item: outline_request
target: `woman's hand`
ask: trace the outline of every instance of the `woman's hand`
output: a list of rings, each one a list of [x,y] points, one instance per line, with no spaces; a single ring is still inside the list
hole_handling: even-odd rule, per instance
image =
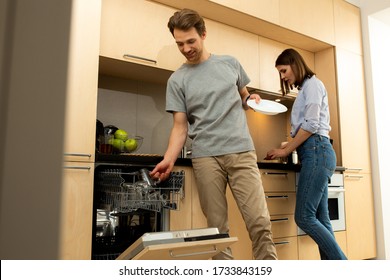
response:
[[[286,157],[290,154],[289,153],[285,148],[280,148],[276,149],[273,149],[267,152],[267,155],[265,159],[272,159]]]

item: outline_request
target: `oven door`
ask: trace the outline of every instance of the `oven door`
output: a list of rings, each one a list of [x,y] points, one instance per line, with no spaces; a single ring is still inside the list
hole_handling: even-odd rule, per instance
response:
[[[329,214],[332,226],[333,227],[333,231],[340,231],[345,230],[345,210],[344,195],[345,189],[342,187],[329,187],[328,190],[328,204]]]
[[[345,189],[341,186],[328,186],[328,206],[329,214],[333,231],[342,231],[346,229],[345,222],[345,214],[344,195]],[[304,235],[306,234],[303,230],[298,227],[298,235]]]

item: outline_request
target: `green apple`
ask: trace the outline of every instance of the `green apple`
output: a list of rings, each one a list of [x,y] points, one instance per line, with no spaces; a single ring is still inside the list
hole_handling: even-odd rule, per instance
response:
[[[124,145],[125,149],[129,152],[131,152],[137,149],[138,144],[136,139],[131,138],[126,141],[125,141]]]
[[[124,147],[124,141],[120,139],[113,139],[113,143],[112,144],[115,149],[119,151],[122,151]]]
[[[114,135],[115,139],[119,139],[123,141],[126,141],[128,138],[128,133],[125,131],[121,129],[119,129],[115,131]]]

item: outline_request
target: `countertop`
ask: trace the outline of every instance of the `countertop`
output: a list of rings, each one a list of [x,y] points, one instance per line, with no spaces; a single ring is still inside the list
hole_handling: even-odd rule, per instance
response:
[[[139,154],[129,154],[111,155],[96,153],[96,163],[121,164],[130,164],[136,166],[138,165],[143,166],[148,166],[152,167],[159,163],[163,157],[159,155]],[[301,167],[300,164],[296,164],[288,163],[284,164],[271,162],[267,163],[262,162],[258,162],[259,169],[291,170],[292,171],[299,172]],[[192,166],[191,158],[178,158],[175,164],[177,166]],[[341,172],[345,171],[345,167],[337,166],[335,170]]]

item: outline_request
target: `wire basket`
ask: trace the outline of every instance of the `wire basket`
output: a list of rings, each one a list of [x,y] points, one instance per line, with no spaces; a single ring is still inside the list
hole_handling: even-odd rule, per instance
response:
[[[180,199],[183,195],[183,191],[185,171],[176,172],[172,172],[168,180],[155,186],[151,186],[145,181],[140,179],[139,172],[124,172],[120,169],[108,169],[99,173],[97,180],[96,191],[97,204],[99,208],[120,213],[129,213],[140,209],[159,212],[164,208],[172,210],[179,210],[179,203]]]

